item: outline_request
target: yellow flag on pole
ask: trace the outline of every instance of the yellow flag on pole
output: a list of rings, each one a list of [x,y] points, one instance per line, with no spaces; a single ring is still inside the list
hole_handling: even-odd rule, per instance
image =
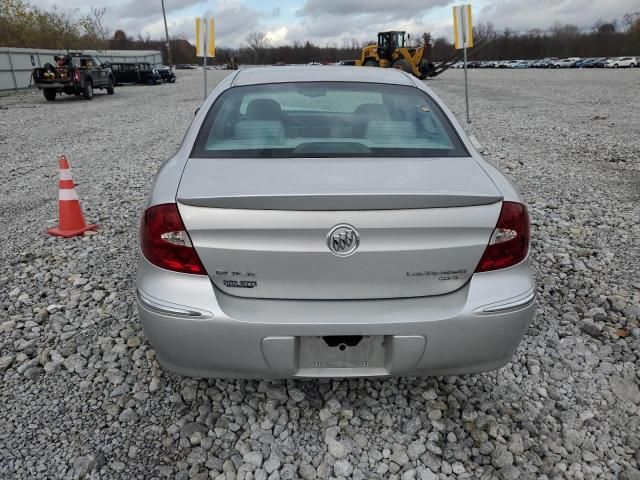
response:
[[[198,17],[195,20],[196,26],[195,24],[196,32],[196,56],[204,56],[203,49],[203,31],[202,18]]]
[[[196,56],[200,57],[204,57],[204,54],[205,42],[206,44],[206,57],[215,57],[215,24],[213,18],[206,19],[208,18],[196,17]],[[206,35],[206,42],[205,41],[205,33]]]
[[[208,32],[207,47],[207,57],[215,57],[215,32],[214,19],[210,17],[208,24],[208,29],[207,34]]]
[[[454,30],[454,43],[455,49],[472,48],[473,44],[472,17],[471,6],[470,4],[453,6]]]

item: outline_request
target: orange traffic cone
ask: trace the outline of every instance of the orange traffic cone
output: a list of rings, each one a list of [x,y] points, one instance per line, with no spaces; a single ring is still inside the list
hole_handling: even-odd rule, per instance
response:
[[[65,155],[59,155],[60,180],[59,181],[59,222],[58,227],[48,229],[48,233],[52,235],[67,238],[80,235],[87,230],[93,230],[97,229],[97,224],[86,225],[84,219],[79,200],[75,190],[70,168],[67,159]]]

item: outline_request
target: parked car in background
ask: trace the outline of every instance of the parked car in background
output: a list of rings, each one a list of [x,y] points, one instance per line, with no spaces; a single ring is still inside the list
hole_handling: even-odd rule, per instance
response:
[[[597,57],[595,58],[591,58],[582,64],[582,68],[594,68],[596,67],[596,63],[603,59],[603,57]]]
[[[541,61],[539,68],[550,68],[554,65],[552,64],[558,60],[558,58],[556,57],[552,57],[550,58],[546,58]]]
[[[605,68],[630,68],[628,67],[635,68],[638,64],[638,60],[634,57],[619,57],[613,58],[608,60],[605,64]]]
[[[395,69],[323,67],[311,73],[308,66],[247,69],[225,78],[199,109],[178,151],[158,170],[141,223],[137,292],[138,312],[146,336],[163,367],[187,376],[241,378],[410,376],[453,375],[497,369],[510,360],[534,314],[536,289],[529,260],[530,223],[525,202],[504,174],[477,152],[462,126],[425,84]]]
[[[591,58],[585,59],[582,61],[576,63],[576,67],[579,68],[594,68],[595,64],[600,60],[602,60],[602,57],[594,57],[596,58]]]
[[[103,62],[96,56],[79,53],[73,53],[54,57],[55,65],[47,62],[44,67],[32,69],[32,81],[37,88],[42,90],[46,101],[54,101],[57,94],[64,93],[68,95],[81,95],[88,100],[92,100],[94,93],[94,89],[105,89],[108,95],[114,94],[115,80],[109,62]]]
[[[155,65],[155,69],[163,82],[173,83],[177,80],[175,74],[170,66],[160,65]]]
[[[511,68],[518,69],[524,69],[529,68],[529,62],[523,60],[519,60],[511,64]]]
[[[149,63],[113,62],[111,66],[117,84],[134,83],[144,83],[150,85],[157,83],[162,80],[157,70]]]
[[[137,83],[139,79],[137,72],[137,65],[133,63],[115,62],[111,64],[111,66],[117,86],[126,83]]]
[[[568,59],[563,59],[552,62],[553,63],[549,66],[552,68],[560,69],[561,68],[571,68],[575,67],[577,60],[573,58],[566,58]]]
[[[612,57],[604,57],[594,61],[591,65],[593,66],[590,68],[604,68],[606,64],[611,58]]]
[[[140,79],[140,83],[144,83],[149,85],[153,85],[159,83],[161,79],[160,75],[155,66],[149,63],[138,63],[138,72]]]

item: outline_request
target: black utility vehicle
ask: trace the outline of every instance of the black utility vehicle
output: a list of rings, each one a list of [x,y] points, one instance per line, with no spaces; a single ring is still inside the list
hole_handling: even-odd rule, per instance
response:
[[[49,101],[55,100],[57,94],[81,95],[88,100],[92,100],[95,89],[105,89],[109,95],[113,95],[115,82],[109,63],[103,63],[95,56],[78,53],[71,53],[66,55],[54,56],[55,64],[47,63],[43,66],[32,70],[32,79],[35,86],[43,91],[44,97]]]
[[[156,65],[155,69],[158,73],[162,81],[165,82],[174,83],[176,80],[176,76],[171,67],[162,65]]]
[[[156,69],[149,63],[140,63],[119,62],[110,64],[115,77],[116,84],[133,83],[144,83],[150,85],[158,83],[161,79]]]

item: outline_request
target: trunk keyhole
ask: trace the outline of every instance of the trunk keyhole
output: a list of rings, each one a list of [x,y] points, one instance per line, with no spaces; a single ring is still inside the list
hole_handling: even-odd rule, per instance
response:
[[[340,350],[343,351],[346,349],[346,345],[344,344],[340,344],[339,347]]]

